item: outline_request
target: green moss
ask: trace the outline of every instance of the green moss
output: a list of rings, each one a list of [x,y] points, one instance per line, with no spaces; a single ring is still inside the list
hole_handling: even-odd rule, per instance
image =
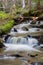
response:
[[[14,20],[11,20],[9,21],[3,25],[0,26],[0,35],[3,34],[5,34],[11,29],[14,24]]]
[[[0,19],[5,19],[9,17],[9,15],[3,11],[0,11]]]

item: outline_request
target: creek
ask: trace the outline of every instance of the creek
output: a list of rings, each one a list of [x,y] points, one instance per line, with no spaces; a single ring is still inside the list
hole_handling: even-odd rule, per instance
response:
[[[41,41],[38,39],[43,38],[43,28],[32,27],[35,25],[38,25],[38,23],[32,24],[31,25],[31,21],[28,22],[27,20],[26,22],[19,24],[15,26],[13,26],[13,27],[8,34],[9,35],[4,35],[3,38],[4,42],[3,43],[6,47],[2,49],[0,49],[0,65],[43,65],[43,42],[39,42]],[[42,25],[43,23],[43,21],[41,21],[41,23],[39,25]],[[36,22],[37,22],[37,21],[36,20]]]

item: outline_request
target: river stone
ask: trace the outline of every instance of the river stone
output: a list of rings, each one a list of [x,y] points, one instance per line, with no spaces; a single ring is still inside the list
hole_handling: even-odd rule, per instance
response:
[[[25,31],[28,31],[28,28],[27,27],[23,27],[21,28]]]

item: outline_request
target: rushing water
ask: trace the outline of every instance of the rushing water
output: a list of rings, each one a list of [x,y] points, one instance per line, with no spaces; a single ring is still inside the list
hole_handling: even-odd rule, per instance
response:
[[[31,23],[31,21],[29,22],[27,21],[27,23],[22,23],[22,24],[17,25],[13,27],[9,33],[9,34],[11,34],[11,35],[9,35],[7,36],[5,35],[5,36],[3,36],[3,40],[6,40],[4,41],[4,44],[6,46],[6,48],[0,49],[0,65],[43,65],[43,44],[41,46],[39,40],[37,39],[35,37],[33,38],[32,34],[33,35],[33,33],[36,35],[36,33],[33,32],[38,32],[38,31],[42,31],[43,32],[43,29],[40,28],[32,28],[30,24]],[[29,32],[32,32],[29,36]],[[42,24],[43,22],[39,23]],[[36,24],[38,24],[37,22]],[[41,35],[38,33],[39,35]],[[41,33],[41,34],[43,34]],[[32,63],[32,62],[34,62]],[[11,33],[12,33],[12,34]],[[40,63],[39,63],[40,62]]]

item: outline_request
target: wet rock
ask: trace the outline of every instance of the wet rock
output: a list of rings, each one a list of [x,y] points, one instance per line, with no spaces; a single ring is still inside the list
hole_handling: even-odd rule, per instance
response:
[[[39,41],[42,45],[43,43],[43,36],[40,36]]]
[[[43,28],[43,25],[38,25],[40,24],[33,26],[32,24],[32,27],[40,28]]]
[[[9,56],[16,57],[24,57],[18,54],[13,54],[15,55],[11,55]]]
[[[5,43],[7,40],[10,36],[11,35],[7,35],[5,38]]]
[[[1,48],[5,47],[3,43],[3,41],[0,37],[0,48]]]
[[[39,56],[37,55],[39,54],[32,55],[28,54],[28,56],[33,57]]]
[[[40,24],[40,21],[38,21],[38,24]]]
[[[27,35],[27,37],[32,37],[29,35]]]
[[[19,32],[15,29],[14,27],[14,32]]]
[[[28,28],[27,27],[23,27],[21,28],[25,31],[28,31]]]
[[[43,28],[43,25],[40,25],[40,28]]]

